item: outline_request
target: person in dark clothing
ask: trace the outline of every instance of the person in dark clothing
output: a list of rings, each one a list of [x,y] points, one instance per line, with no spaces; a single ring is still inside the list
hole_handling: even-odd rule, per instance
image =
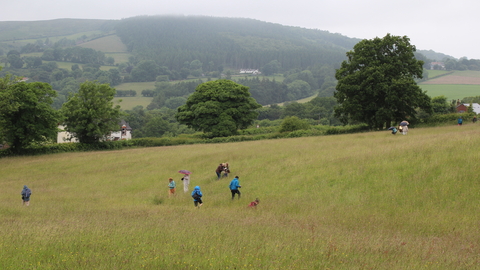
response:
[[[220,163],[216,170],[217,178],[218,181],[221,177],[221,173],[223,172],[224,168],[224,166]]]
[[[23,203],[23,205],[29,206],[30,198],[31,194],[31,190],[25,185],[24,184],[23,190],[21,192]]]

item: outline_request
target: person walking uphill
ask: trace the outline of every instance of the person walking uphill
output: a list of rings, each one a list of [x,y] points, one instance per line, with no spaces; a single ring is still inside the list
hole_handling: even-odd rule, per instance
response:
[[[238,199],[240,199],[241,193],[239,190],[240,187],[241,189],[241,186],[238,179],[239,177],[240,176],[235,176],[235,177],[230,183],[229,187],[231,191],[232,197],[232,201],[234,198],[236,193],[237,195],[238,193]]]
[[[169,185],[168,183],[169,191],[169,197],[172,196],[176,195],[175,194],[176,189],[176,185],[175,181],[171,178],[169,178]]]
[[[216,172],[217,178],[218,181],[221,177],[221,174],[224,169],[224,168],[223,164],[220,163],[215,172]]]
[[[31,190],[25,185],[24,184],[23,190],[21,192],[23,203],[23,205],[29,206],[29,203],[31,194]]]
[[[188,174],[185,174],[183,178],[182,179],[184,186],[184,193],[188,192],[190,179]]]
[[[203,195],[201,191],[199,186],[196,186],[192,192],[191,196],[192,196],[194,203],[195,207],[199,206],[198,207],[198,208],[203,205],[203,201],[202,199]]]

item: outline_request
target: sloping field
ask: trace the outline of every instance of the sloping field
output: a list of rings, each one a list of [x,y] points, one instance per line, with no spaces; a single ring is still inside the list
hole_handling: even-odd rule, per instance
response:
[[[461,127],[453,125],[447,127],[417,129],[411,128],[408,135],[392,135],[387,131],[343,135],[235,143],[147,148],[116,151],[58,154],[35,157],[0,158],[1,177],[0,218],[0,265],[5,269],[424,269],[477,269],[480,263],[480,203],[480,185],[478,179],[478,162],[480,155],[476,148],[480,143],[480,124],[467,124]],[[192,171],[190,188],[200,185],[204,195],[204,205],[195,210],[190,194],[182,191],[181,168]],[[242,199],[231,201],[228,184],[234,175],[240,176]],[[214,169],[220,162],[230,162],[232,174],[226,179],[216,180]],[[23,185],[28,185],[33,193],[30,207],[22,206],[20,194]],[[169,176],[177,182],[177,195],[171,198],[166,195]],[[257,197],[261,200],[257,209],[247,209],[248,203]]]
[[[123,53],[127,52],[127,47],[125,46],[117,35],[111,35],[100,38],[87,42],[83,43],[77,46],[88,48],[89,48],[107,53]]]
[[[426,81],[421,83],[422,84],[447,84],[452,85],[457,84],[461,84],[480,85],[480,71],[456,71],[448,75],[444,76],[443,76]]]

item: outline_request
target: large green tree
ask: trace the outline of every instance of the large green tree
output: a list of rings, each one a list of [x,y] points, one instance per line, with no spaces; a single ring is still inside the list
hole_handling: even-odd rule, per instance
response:
[[[411,45],[408,37],[393,36],[388,34],[383,38],[377,38],[370,40],[363,40],[356,44],[353,50],[346,53],[348,59],[342,62],[341,67],[336,72],[336,78],[338,82],[334,96],[339,104],[335,109],[335,115],[340,118],[343,123],[353,120],[368,124],[372,128],[381,128],[390,126],[392,122],[396,122],[407,119],[413,122],[416,118],[415,108],[421,108],[429,112],[431,106],[430,99],[415,82],[415,78],[422,78],[422,68],[423,62],[414,58],[415,46]]]
[[[64,119],[65,130],[70,133],[82,143],[94,143],[106,139],[112,131],[118,131],[121,114],[119,105],[114,105],[113,100],[116,90],[107,84],[100,84],[97,82],[86,81],[80,85],[79,92],[70,97],[67,102],[62,105],[62,112]]]
[[[55,140],[57,133],[57,127],[59,119],[59,113],[52,108],[53,99],[56,95],[56,93],[49,84],[37,82],[32,83],[18,82],[18,78],[13,79],[9,76],[0,80],[0,138],[4,141],[8,143],[13,151],[19,153],[25,148],[33,144]]]
[[[215,137],[229,136],[237,134],[237,130],[247,128],[257,117],[259,113],[254,110],[261,107],[250,95],[248,87],[236,83],[232,81],[223,79],[204,83],[198,85],[194,93],[188,99],[185,105],[179,107],[176,116],[177,121],[184,124],[194,129],[204,131],[208,136]]]

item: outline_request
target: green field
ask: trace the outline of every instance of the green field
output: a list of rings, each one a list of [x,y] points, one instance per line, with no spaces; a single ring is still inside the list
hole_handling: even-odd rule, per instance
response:
[[[144,97],[140,95],[139,96],[133,97],[115,97],[113,101],[116,103],[117,101],[122,100],[119,104],[123,110],[130,110],[137,106],[143,106],[143,108],[146,108],[151,102],[153,98],[151,97]]]
[[[462,99],[466,97],[476,96],[480,96],[480,85],[432,85],[420,84],[421,90],[427,91],[427,95],[431,97],[435,97],[443,95],[447,97],[447,100],[453,100]]]
[[[117,90],[135,90],[138,94],[134,97],[122,97],[114,98],[114,101],[122,100],[120,105],[123,110],[129,110],[139,105],[143,106],[145,108],[150,104],[153,98],[151,97],[143,97],[141,94],[142,91],[148,89],[152,90],[155,89],[155,82],[136,82],[134,83],[124,83],[114,87]]]
[[[478,152],[471,149],[480,144],[480,124],[469,124],[459,127],[453,124],[446,127],[411,129],[408,135],[392,135],[387,131],[340,135],[234,143],[145,148],[115,151],[57,154],[35,157],[0,158],[2,195],[0,207],[0,264],[3,269],[477,269],[480,263],[480,233],[478,224],[480,217],[478,170]],[[214,170],[220,162],[229,162],[232,175],[240,175],[242,199],[231,201],[228,186],[231,177],[217,181]],[[200,185],[204,194],[204,206],[195,210],[190,195],[183,193],[180,169],[192,170],[191,187]],[[28,185],[33,193],[30,207],[22,206],[20,194],[23,185]],[[173,177],[178,184],[176,197],[167,198],[168,177]],[[261,201],[257,209],[248,209],[246,204],[258,197]]]
[[[125,44],[123,44],[119,37],[116,35],[110,35],[99,38],[83,43],[79,45],[81,47],[94,49],[94,50],[103,52],[108,53],[127,53],[127,48]]]

